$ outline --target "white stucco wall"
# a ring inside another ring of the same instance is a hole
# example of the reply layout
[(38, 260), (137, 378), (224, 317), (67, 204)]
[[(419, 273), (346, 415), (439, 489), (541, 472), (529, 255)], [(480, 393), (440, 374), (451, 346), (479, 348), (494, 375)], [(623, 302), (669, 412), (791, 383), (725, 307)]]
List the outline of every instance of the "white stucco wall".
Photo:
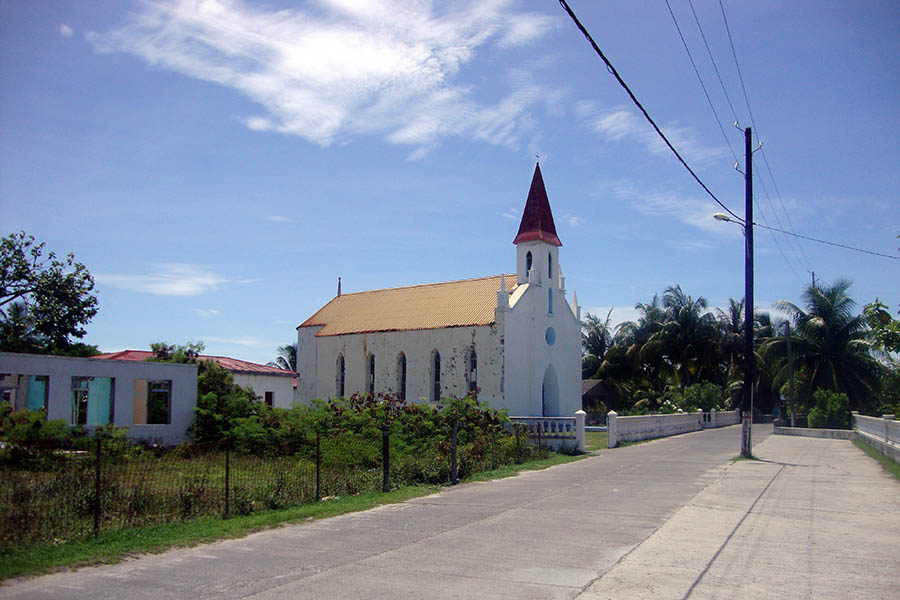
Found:
[(265, 398), (265, 392), (273, 392), (273, 407), (289, 408), (294, 401), (293, 379), (293, 375), (272, 375), (243, 373), (233, 372), (233, 377), (235, 384), (244, 387), (248, 387), (252, 388), (255, 394), (264, 400)]
[(340, 335), (315, 338), (314, 333), (319, 327), (298, 328), (299, 353), (298, 366), (300, 373), (299, 394), (301, 402), (316, 398), (326, 399), (336, 395), (337, 359), (339, 353), (343, 354), (345, 362), (345, 395), (366, 391), (366, 358), (370, 353), (375, 355), (375, 393), (398, 393), (398, 354), (404, 352), (407, 363), (407, 398), (411, 401), (429, 401), (431, 396), (431, 363), (433, 352), (438, 350), (441, 360), (441, 396), (463, 397), (467, 394), (466, 359), (468, 350), (473, 347), (477, 355), (477, 385), (480, 389), (479, 399), (497, 408), (502, 407), (501, 382), (502, 370), (502, 351), (497, 328), (492, 326), (475, 327), (455, 327), (439, 329)]
[[(197, 365), (153, 362), (127, 361), (11, 353), (0, 353), (0, 373), (48, 376), (48, 419), (61, 419), (71, 424), (72, 398), (72, 377), (95, 377), (114, 378), (115, 382), (113, 401), (114, 424), (121, 427), (129, 427), (128, 436), (133, 439), (145, 439), (167, 444), (176, 444), (186, 441), (186, 431), (193, 421), (197, 395)], [(171, 380), (171, 424), (134, 425), (134, 383), (136, 379)]]

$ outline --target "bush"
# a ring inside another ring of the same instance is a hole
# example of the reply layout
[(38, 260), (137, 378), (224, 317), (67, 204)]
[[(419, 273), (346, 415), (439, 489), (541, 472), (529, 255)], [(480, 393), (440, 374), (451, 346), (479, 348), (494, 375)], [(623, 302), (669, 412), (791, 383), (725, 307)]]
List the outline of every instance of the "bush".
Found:
[(850, 429), (849, 399), (846, 394), (819, 388), (813, 395), (815, 406), (809, 410), (808, 423), (810, 428), (843, 429)]

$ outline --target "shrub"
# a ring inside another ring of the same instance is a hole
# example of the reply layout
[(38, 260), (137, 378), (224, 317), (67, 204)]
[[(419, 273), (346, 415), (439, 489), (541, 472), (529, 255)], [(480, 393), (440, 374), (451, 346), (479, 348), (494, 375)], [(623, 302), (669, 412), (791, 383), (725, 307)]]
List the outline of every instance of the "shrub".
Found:
[(813, 395), (815, 406), (811, 408), (808, 414), (808, 423), (810, 428), (845, 429), (849, 429), (849, 400), (846, 394), (819, 388)]

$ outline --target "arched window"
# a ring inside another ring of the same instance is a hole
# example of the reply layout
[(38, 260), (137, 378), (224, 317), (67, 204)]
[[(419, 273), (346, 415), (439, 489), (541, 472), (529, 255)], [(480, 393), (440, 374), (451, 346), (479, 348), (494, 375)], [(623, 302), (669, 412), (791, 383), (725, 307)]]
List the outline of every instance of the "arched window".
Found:
[(435, 350), (432, 355), (431, 368), (431, 400), (434, 402), (439, 402), (441, 398), (441, 361), (439, 352)]
[(552, 281), (553, 273), (552, 254), (548, 252), (548, 279)]
[(406, 398), (407, 361), (404, 353), (400, 351), (397, 361), (397, 397), (402, 400)]
[(343, 355), (339, 353), (336, 363), (336, 396), (343, 397), (345, 393), (345, 363)]
[(553, 292), (552, 288), (548, 288), (548, 314), (552, 315), (553, 313)]
[(471, 396), (477, 391), (477, 355), (475, 350), (473, 347), (469, 352), (466, 361), (466, 376), (468, 392)]
[(531, 272), (533, 261), (533, 257), (531, 252), (529, 251), (526, 255), (526, 276), (530, 270)]
[(369, 354), (366, 363), (366, 392), (373, 395), (375, 391), (375, 359), (374, 354)]

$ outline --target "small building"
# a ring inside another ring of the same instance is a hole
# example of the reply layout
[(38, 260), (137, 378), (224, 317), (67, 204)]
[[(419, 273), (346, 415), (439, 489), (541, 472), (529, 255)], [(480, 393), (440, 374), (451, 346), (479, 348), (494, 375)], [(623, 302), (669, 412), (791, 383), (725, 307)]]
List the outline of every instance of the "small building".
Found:
[[(197, 361), (210, 360), (232, 373), (235, 384), (245, 388), (250, 387), (257, 396), (265, 401), (269, 406), (287, 408), (294, 402), (294, 381), (296, 377), (296, 373), (265, 365), (228, 357), (205, 355), (198, 355)], [(100, 359), (134, 361), (146, 361), (154, 356), (153, 351), (133, 350), (124, 351), (102, 354), (94, 358)]]
[(197, 365), (12, 353), (0, 352), (0, 399), (9, 402), (15, 410), (44, 408), (49, 420), (61, 419), (69, 424), (90, 427), (111, 424), (128, 428), (128, 437), (169, 445), (185, 442), (188, 428), (193, 421), (197, 397)]
[(516, 273), (345, 294), (338, 288), (338, 295), (298, 326), (298, 396), (301, 401), (363, 393), (391, 393), (414, 401), (436, 402), (445, 397), (463, 397), (478, 390), (478, 399), (518, 416), (570, 416), (581, 407), (581, 326), (577, 301), (568, 302), (559, 257), (560, 240), (557, 234), (540, 167), (536, 165), (520, 225), (513, 242), (516, 247)]

